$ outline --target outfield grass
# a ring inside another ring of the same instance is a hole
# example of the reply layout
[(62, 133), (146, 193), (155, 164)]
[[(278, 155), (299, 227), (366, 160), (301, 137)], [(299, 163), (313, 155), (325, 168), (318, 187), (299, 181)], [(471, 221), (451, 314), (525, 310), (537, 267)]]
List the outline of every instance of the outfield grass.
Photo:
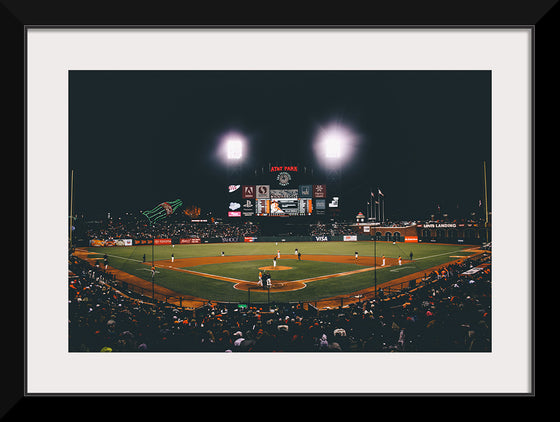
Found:
[[(293, 255), (296, 248), (303, 254), (303, 261), (280, 259), (278, 265), (293, 266), (293, 270), (271, 271), (273, 279), (289, 281), (348, 271), (361, 267), (354, 264), (306, 261), (304, 255), (338, 255), (353, 256), (356, 251), (362, 256), (385, 256), (389, 258), (401, 257), (407, 261), (412, 251), (414, 261), (396, 267), (382, 268), (378, 267), (375, 272), (378, 287), (382, 283), (452, 261), (457, 257), (469, 255), (464, 245), (376, 242), (374, 253), (374, 241), (362, 241), (360, 242), (310, 242), (246, 243), (158, 246), (153, 247), (155, 261), (170, 259), (172, 253), (176, 259), (195, 257), (205, 257), (220, 256), (222, 251), (227, 255), (270, 255), (270, 259), (216, 264), (199, 265), (187, 269), (209, 274), (221, 275), (241, 280), (256, 281), (259, 267), (272, 265), (272, 259), (280, 249), (281, 255)], [(165, 268), (159, 268), (154, 282), (181, 294), (190, 295), (218, 301), (245, 301), (248, 293), (234, 289), (234, 283), (214, 279)], [(274, 301), (310, 301), (333, 296), (347, 294), (373, 286), (374, 282), (374, 271), (315, 281), (308, 283), (306, 289), (290, 292), (279, 292), (271, 293)], [(149, 266), (141, 264), (145, 253), (147, 263), (152, 261), (152, 246), (136, 246), (132, 247), (89, 248), (101, 258), (106, 253), (109, 257), (109, 265), (146, 280), (151, 281)], [(251, 292), (251, 299), (256, 301), (268, 293)]]

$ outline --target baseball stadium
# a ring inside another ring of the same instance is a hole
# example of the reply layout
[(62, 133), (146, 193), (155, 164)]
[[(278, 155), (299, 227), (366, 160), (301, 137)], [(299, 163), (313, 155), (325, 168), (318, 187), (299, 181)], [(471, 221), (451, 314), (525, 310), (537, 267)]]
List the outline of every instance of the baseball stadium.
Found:
[[(287, 151), (256, 147), (258, 135), (246, 130), (224, 130), (211, 142), (182, 150), (181, 158), (150, 144), (149, 161), (111, 165), (111, 180), (106, 182), (100, 165), (93, 174), (79, 164), (85, 153), (77, 146), (84, 123), (80, 110), (91, 113), (79, 100), (85, 98), (95, 104), (94, 94), (86, 95), (83, 87), (100, 75), (70, 71), (71, 142), (70, 147), (68, 256), (69, 352), (491, 352), (491, 276), (492, 248), (487, 147), (468, 146), (472, 161), (437, 160), (437, 174), (424, 160), (399, 156), (395, 172), (392, 155), (369, 161), (364, 139), (368, 129), (353, 121), (322, 125), (309, 142), (315, 161), (294, 148)], [(431, 183), (410, 179), (414, 166), (425, 168)], [(216, 127), (204, 113), (210, 112), (200, 104), (198, 125)], [(167, 123), (178, 118), (171, 110), (158, 130), (170, 135)], [(481, 108), (457, 118), (475, 121)], [(450, 188), (433, 181), (434, 174), (451, 181)], [(426, 198), (427, 205), (420, 211), (405, 208), (411, 204), (419, 204)], [(209, 166), (201, 151), (216, 151)], [(103, 210), (94, 216), (85, 197)], [(450, 176), (454, 166), (466, 177)], [(487, 83), (489, 74), (472, 73)], [(428, 199), (427, 190), (435, 191), (436, 201)], [(366, 161), (364, 173), (356, 168)], [(393, 170), (382, 173), (383, 164)], [(178, 75), (187, 79), (194, 74)]]

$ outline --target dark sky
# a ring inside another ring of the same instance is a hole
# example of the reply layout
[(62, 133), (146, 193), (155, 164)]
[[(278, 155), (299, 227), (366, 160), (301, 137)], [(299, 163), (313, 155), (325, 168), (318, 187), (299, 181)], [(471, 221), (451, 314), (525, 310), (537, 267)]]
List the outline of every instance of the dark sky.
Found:
[(161, 202), (181, 198), (185, 205), (200, 205), (204, 211), (224, 212), (222, 192), (228, 182), (226, 167), (217, 157), (220, 135), (233, 129), (243, 132), (249, 141), (244, 169), (261, 168), (271, 162), (313, 167), (319, 176), (321, 168), (313, 151), (313, 139), (318, 128), (334, 121), (351, 127), (361, 138), (341, 171), (341, 204), (345, 216), (353, 217), (359, 210), (365, 214), (370, 188), (380, 188), (385, 196), (385, 214), (387, 218), (424, 219), (439, 205), (444, 212), (463, 214), (477, 205), (484, 193), (483, 164), (486, 160), (490, 201), (491, 147), (491, 72), (483, 71), (69, 71), (69, 163), (75, 174), (75, 211), (91, 217), (150, 209)]

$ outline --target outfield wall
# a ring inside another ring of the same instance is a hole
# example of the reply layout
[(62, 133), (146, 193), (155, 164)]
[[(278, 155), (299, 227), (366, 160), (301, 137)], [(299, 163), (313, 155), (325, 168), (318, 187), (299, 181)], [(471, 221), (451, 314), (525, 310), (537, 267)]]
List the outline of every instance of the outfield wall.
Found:
[(243, 236), (221, 237), (199, 238), (182, 238), (178, 237), (149, 239), (91, 239), (88, 246), (97, 246), (101, 247), (112, 246), (163, 245), (197, 244), (220, 243), (238, 243), (261, 242), (318, 242), (341, 241), (372, 241), (374, 238), (379, 241), (388, 241), (409, 243), (453, 243), (478, 244), (482, 242), (483, 238), (479, 232), (474, 232), (470, 235), (460, 237), (455, 234), (450, 236), (446, 232), (444, 237), (439, 231), (435, 236), (417, 235), (416, 232), (405, 231), (403, 227), (395, 227), (393, 228), (376, 228), (371, 233), (348, 235), (322, 235), (290, 236)]
[(255, 236), (251, 237), (245, 236), (223, 237), (201, 238), (171, 238), (163, 239), (159, 238), (153, 239), (91, 239), (88, 246), (96, 246), (100, 247), (113, 246), (155, 245), (190, 244), (225, 243), (240, 243), (263, 242), (317, 242), (340, 241), (363, 241), (372, 240), (370, 235), (322, 235), (318, 236)]

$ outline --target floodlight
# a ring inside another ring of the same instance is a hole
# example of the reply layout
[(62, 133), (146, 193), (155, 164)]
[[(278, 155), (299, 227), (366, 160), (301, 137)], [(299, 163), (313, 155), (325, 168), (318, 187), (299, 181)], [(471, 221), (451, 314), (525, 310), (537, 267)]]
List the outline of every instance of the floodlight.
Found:
[(319, 127), (314, 140), (314, 147), (317, 158), (321, 164), (329, 168), (340, 167), (347, 163), (356, 147), (359, 136), (354, 130), (347, 126), (342, 124), (337, 121), (329, 124), (323, 127)]
[(341, 157), (341, 151), (342, 141), (339, 137), (331, 135), (327, 135), (324, 141), (324, 145), (325, 155), (326, 158), (331, 158), (335, 159)]
[(231, 130), (221, 134), (219, 137), (219, 142), (217, 150), (218, 158), (222, 163), (230, 165), (239, 165), (246, 158), (248, 141), (244, 134), (235, 130)]
[(227, 142), (227, 158), (233, 160), (238, 160), (242, 158), (242, 148), (243, 150), (242, 141), (239, 139), (228, 139)]

